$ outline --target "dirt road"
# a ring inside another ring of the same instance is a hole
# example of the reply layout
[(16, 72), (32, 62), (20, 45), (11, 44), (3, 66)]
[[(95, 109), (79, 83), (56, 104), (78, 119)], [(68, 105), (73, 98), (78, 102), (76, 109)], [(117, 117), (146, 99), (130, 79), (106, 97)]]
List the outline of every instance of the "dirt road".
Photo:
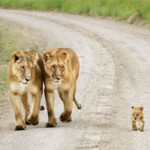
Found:
[[(46, 111), (40, 112), (40, 123), (36, 126), (27, 126), (26, 131), (16, 132), (14, 131), (15, 121), (11, 107), (5, 106), (7, 111), (0, 116), (0, 150), (25, 150), (29, 149), (36, 150), (103, 150), (150, 150), (150, 31), (148, 30), (112, 21), (87, 17), (50, 12), (23, 11), (15, 10), (4, 10), (0, 9), (0, 18), (12, 22), (25, 28), (34, 29), (45, 41), (46, 50), (56, 47), (69, 47), (75, 50), (79, 57), (81, 66), (80, 70), (80, 74), (77, 86), (77, 98), (83, 107), (81, 111), (77, 110), (75, 105), (73, 111), (73, 121), (69, 123), (63, 123), (59, 121), (59, 116), (63, 109), (62, 104), (56, 93), (55, 108), (58, 124), (56, 128), (45, 128), (45, 124), (47, 121), (47, 115)], [(131, 130), (131, 105), (136, 106), (144, 106), (145, 118), (145, 131), (141, 132), (139, 131), (135, 132)], [(45, 100), (43, 96), (42, 102), (45, 106)]]

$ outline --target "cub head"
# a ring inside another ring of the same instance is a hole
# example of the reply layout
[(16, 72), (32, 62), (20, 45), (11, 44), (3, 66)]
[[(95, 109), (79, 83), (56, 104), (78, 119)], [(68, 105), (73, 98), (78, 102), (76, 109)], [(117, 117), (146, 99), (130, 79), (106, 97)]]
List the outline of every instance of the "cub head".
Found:
[(13, 74), (17, 79), (20, 84), (26, 85), (31, 81), (33, 74), (34, 71), (38, 61), (38, 53), (37, 53), (33, 51), (16, 51), (14, 52), (13, 52), (11, 60), (13, 65), (12, 66), (12, 70)]
[(67, 63), (69, 59), (69, 53), (66, 51), (58, 51), (54, 49), (55, 50), (53, 50), (43, 53), (43, 58), (44, 62), (45, 70), (47, 74), (51, 80), (52, 81), (56, 83), (58, 83), (64, 80), (67, 76), (68, 72), (67, 67)]
[(136, 108), (132, 106), (131, 108), (132, 112), (132, 118), (135, 120), (140, 120), (141, 118), (142, 116), (143, 118), (143, 109), (145, 108), (141, 107), (138, 107)]

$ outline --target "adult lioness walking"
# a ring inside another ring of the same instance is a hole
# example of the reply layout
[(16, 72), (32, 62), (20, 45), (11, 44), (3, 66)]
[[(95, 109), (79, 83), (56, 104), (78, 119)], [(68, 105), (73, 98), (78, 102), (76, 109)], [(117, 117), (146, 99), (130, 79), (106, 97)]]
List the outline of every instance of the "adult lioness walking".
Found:
[(71, 116), (73, 104), (73, 100), (74, 101), (79, 109), (82, 107), (78, 104), (75, 97), (76, 89), (76, 82), (78, 77), (79, 71), (79, 61), (77, 56), (73, 50), (66, 48), (57, 48), (59, 49), (54, 49), (50, 51), (43, 53), (43, 57), (45, 69), (45, 77), (44, 81), (45, 85), (45, 94), (47, 107), (48, 115), (48, 122), (45, 127), (53, 127), (57, 125), (57, 124), (54, 112), (54, 89), (58, 89), (58, 92), (60, 97), (63, 102), (64, 106), (64, 111), (60, 116), (60, 120), (63, 121), (69, 121), (71, 120)]
[[(13, 108), (16, 120), (16, 125), (15, 130), (21, 130), (25, 129), (26, 126), (25, 122), (28, 123), (35, 125), (38, 124), (38, 118), (40, 106), (40, 104), (43, 88), (43, 75), (42, 71), (43, 63), (42, 57), (37, 53), (34, 51), (15, 51), (12, 55), (12, 57), (8, 67), (8, 83), (10, 91), (10, 98)], [(30, 114), (30, 107), (29, 105), (27, 96), (27, 92), (30, 92), (32, 96), (32, 109)], [(23, 119), (20, 107), (20, 98), (22, 102), (24, 107), (25, 113), (25, 120)]]

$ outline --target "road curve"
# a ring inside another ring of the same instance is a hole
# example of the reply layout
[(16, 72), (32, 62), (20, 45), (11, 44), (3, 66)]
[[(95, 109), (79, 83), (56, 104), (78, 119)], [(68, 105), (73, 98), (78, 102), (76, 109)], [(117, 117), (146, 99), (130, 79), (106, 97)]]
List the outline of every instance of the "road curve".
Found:
[[(25, 28), (29, 28), (39, 33), (44, 39), (46, 43), (46, 47), (45, 51), (55, 47), (69, 47), (75, 50), (75, 51), (79, 57), (81, 67), (80, 70), (80, 74), (77, 86), (77, 98), (83, 107), (79, 112), (74, 105), (73, 112), (73, 121), (69, 123), (63, 123), (59, 121), (59, 116), (64, 108), (56, 92), (55, 108), (58, 124), (56, 128), (45, 128), (45, 124), (47, 121), (47, 115), (46, 111), (40, 113), (40, 123), (36, 126), (27, 126), (26, 131), (16, 132), (13, 130), (15, 122), (12, 109), (5, 111), (5, 114), (0, 116), (0, 149), (5, 150), (24, 150), (28, 149), (37, 150), (89, 150), (136, 150), (141, 149), (146, 150), (150, 149), (150, 86), (150, 31), (148, 30), (133, 26), (128, 25), (118, 22), (88, 17), (50, 12), (11, 10), (0, 9), (0, 19), (12, 22)], [(145, 118), (145, 131), (143, 132), (138, 131), (134, 133), (131, 129), (131, 105), (136, 106), (144, 106)], [(45, 106), (45, 100), (43, 96), (42, 102)]]

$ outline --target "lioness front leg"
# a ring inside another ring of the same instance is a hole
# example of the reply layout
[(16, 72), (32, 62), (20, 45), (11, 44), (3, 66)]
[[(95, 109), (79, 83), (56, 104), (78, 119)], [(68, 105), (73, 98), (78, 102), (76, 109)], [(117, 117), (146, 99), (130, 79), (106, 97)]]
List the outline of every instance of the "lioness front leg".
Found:
[(39, 121), (39, 115), (40, 103), (42, 95), (42, 92), (39, 91), (38, 93), (34, 94), (32, 94), (32, 107), (31, 114), (28, 116), (27, 121), (28, 122), (33, 125), (37, 125)]
[(46, 127), (55, 127), (57, 124), (54, 111), (54, 91), (53, 90), (49, 90), (45, 89), (45, 93), (47, 108), (48, 118), (48, 122), (46, 123)]
[(30, 124), (27, 120), (28, 115), (29, 117), (30, 111), (30, 106), (28, 102), (28, 100), (27, 93), (24, 93), (21, 97), (22, 102), (23, 104), (25, 115), (25, 120), (26, 124)]
[(25, 123), (22, 116), (20, 106), (20, 101), (19, 103), (20, 99), (20, 96), (12, 93), (10, 93), (10, 98), (12, 105), (16, 120), (17, 124), (16, 125), (15, 130), (24, 130), (26, 127)]
[(60, 116), (60, 120), (63, 121), (70, 121), (73, 119), (71, 118), (73, 103), (73, 94), (72, 90), (68, 90), (70, 91), (67, 91), (62, 94), (63, 96), (64, 111)]

